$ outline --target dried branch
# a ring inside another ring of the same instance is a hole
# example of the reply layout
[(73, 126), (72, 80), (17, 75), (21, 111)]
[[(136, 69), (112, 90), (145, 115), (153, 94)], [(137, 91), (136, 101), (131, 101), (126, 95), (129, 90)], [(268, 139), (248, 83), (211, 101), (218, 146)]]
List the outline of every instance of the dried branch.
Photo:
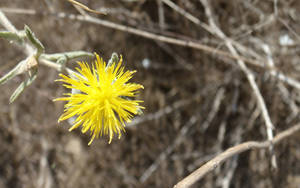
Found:
[(152, 174), (159, 166), (161, 162), (165, 160), (174, 150), (177, 146), (181, 144), (185, 137), (185, 136), (190, 128), (197, 122), (197, 120), (196, 116), (192, 116), (186, 124), (182, 127), (173, 143), (166, 148), (157, 158), (154, 162), (154, 163), (150, 165), (140, 178), (140, 182), (144, 183)]
[(294, 134), (298, 131), (300, 131), (300, 123), (278, 134), (270, 141), (259, 142), (255, 141), (248, 141), (230, 148), (215, 157), (209, 161), (179, 182), (174, 187), (178, 188), (182, 188), (189, 187), (201, 179), (208, 173), (214, 170), (214, 169), (225, 161), (234, 156), (243, 152), (253, 149), (265, 149), (269, 147), (274, 144), (275, 145), (277, 144), (284, 139)]
[[(94, 17), (87, 15), (80, 15), (61, 13), (57, 13), (59, 14), (54, 15), (60, 18), (64, 18), (81, 21), (92, 23), (104, 26), (110, 28), (126, 32), (147, 38), (159, 41), (177, 45), (196, 49), (204, 51), (210, 53), (236, 60), (242, 60), (249, 64), (254, 65), (252, 66), (263, 68), (267, 68), (262, 63), (255, 60), (246, 58), (241, 56), (234, 56), (229, 53), (225, 51), (219, 50), (215, 48), (196, 42), (174, 38), (162, 35), (156, 34), (146, 31), (141, 30), (131, 27), (104, 20)], [(18, 8), (16, 13), (25, 14), (32, 14), (37, 12), (35, 10), (29, 11), (30, 10), (25, 11), (21, 11), (23, 10)], [(0, 10), (7, 12), (13, 12), (13, 10), (6, 8), (1, 8)]]
[[(272, 140), (273, 138), (273, 130), (272, 130), (274, 127), (269, 115), (265, 102), (257, 85), (255, 81), (255, 78), (251, 70), (250, 71), (243, 60), (237, 60), (237, 62), (240, 67), (245, 74), (256, 98), (259, 107), (260, 107), (263, 118), (265, 122), (267, 133), (268, 140)], [(216, 35), (217, 35), (224, 40), (226, 45), (229, 50), (234, 56), (238, 54), (236, 50), (229, 39), (228, 38), (221, 30), (216, 24), (213, 18), (213, 16), (209, 2), (206, 0), (200, 0), (202, 4), (203, 4), (205, 8), (205, 12), (209, 20), (210, 25), (215, 31)], [(275, 169), (277, 167), (276, 163), (276, 159), (274, 154), (272, 154), (272, 165)], [(273, 153), (273, 147), (271, 144), (270, 149), (271, 153)], [(275, 64), (271, 64), (272, 67)], [(268, 65), (270, 64), (268, 61)]]
[[(155, 34), (150, 32), (141, 30), (124, 25), (123, 25), (89, 16), (85, 16), (72, 14), (59, 13), (54, 15), (60, 18), (65, 18), (75, 20), (92, 23), (106, 27), (129, 33), (146, 38), (150, 39), (180, 46), (187, 47), (204, 51), (213, 54), (232, 59), (238, 60), (242, 60), (248, 64), (265, 70), (269, 70), (269, 67), (265, 66), (266, 63), (263, 61), (258, 62), (257, 60), (250, 59), (240, 56), (235, 56), (227, 52), (208, 46), (202, 44), (198, 42), (196, 42), (174, 38), (162, 35)], [(279, 71), (275, 71), (276, 74), (271, 73), (271, 75), (295, 88), (300, 90), (300, 83), (296, 80), (285, 75)], [(0, 10), (8, 13), (25, 14), (33, 15), (37, 14), (37, 11), (32, 9), (26, 10), (28, 9), (18, 9), (4, 8), (0, 8)], [(235, 42), (231, 40), (236, 46), (240, 43)]]
[(128, 123), (126, 127), (129, 128), (131, 128), (135, 126), (144, 122), (158, 119), (165, 115), (169, 114), (176, 110), (177, 110), (182, 107), (190, 104), (199, 98), (199, 94), (196, 94), (194, 97), (177, 101), (173, 104), (165, 107), (157, 111), (158, 112), (150, 113), (148, 114), (140, 117), (136, 117), (132, 122)]

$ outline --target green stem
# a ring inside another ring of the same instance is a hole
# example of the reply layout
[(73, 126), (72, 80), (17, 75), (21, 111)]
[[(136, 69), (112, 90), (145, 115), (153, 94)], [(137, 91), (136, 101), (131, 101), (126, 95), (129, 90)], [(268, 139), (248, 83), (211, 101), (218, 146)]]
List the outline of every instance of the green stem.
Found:
[(68, 60), (71, 59), (79, 58), (84, 57), (94, 57), (94, 54), (88, 52), (82, 51), (73, 51), (71, 52), (58, 53), (50, 54), (43, 54), (42, 53), (41, 58), (51, 61), (56, 61), (62, 58), (62, 57), (66, 57)]

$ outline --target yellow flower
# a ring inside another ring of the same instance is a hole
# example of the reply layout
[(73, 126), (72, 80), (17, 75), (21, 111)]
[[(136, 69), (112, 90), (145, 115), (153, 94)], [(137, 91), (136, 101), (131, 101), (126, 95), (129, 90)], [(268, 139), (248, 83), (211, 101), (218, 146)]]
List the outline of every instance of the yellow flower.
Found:
[(95, 138), (104, 135), (109, 135), (109, 142), (110, 144), (114, 134), (118, 134), (121, 138), (121, 131), (125, 131), (125, 122), (130, 122), (132, 117), (137, 114), (144, 108), (138, 104), (144, 101), (132, 99), (137, 95), (139, 89), (143, 89), (143, 85), (132, 83), (127, 83), (136, 71), (124, 71), (124, 67), (121, 67), (122, 61), (122, 56), (118, 63), (114, 63), (109, 66), (95, 53), (97, 59), (90, 68), (88, 64), (83, 62), (78, 62), (79, 66), (75, 69), (79, 72), (69, 76), (67, 76), (60, 74), (61, 79), (57, 80), (58, 81), (64, 82), (64, 86), (67, 88), (76, 90), (81, 92), (71, 93), (65, 93), (66, 97), (58, 98), (54, 100), (69, 101), (65, 106), (64, 112), (59, 119), (58, 122), (65, 120), (74, 116), (76, 117), (74, 123), (69, 130), (69, 132), (82, 125), (82, 134), (90, 130), (92, 137), (88, 145), (92, 143)]

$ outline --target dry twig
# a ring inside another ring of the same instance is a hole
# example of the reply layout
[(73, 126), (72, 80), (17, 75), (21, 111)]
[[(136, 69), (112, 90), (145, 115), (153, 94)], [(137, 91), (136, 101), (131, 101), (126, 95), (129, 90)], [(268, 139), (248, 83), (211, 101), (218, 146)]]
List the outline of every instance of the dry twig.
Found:
[[(146, 31), (141, 30), (127, 26), (104, 20), (86, 15), (85, 16), (72, 14), (59, 13), (54, 15), (60, 18), (65, 18), (75, 20), (92, 23), (106, 27), (129, 33), (146, 38), (151, 39), (158, 41), (176, 45), (200, 50), (227, 58), (238, 60), (241, 60), (250, 65), (261, 68), (265, 70), (269, 70), (269, 67), (265, 66), (266, 63), (263, 61), (261, 62), (241, 56), (235, 56), (227, 52), (208, 46), (201, 44), (202, 43), (192, 41), (179, 39), (153, 33)], [(278, 71), (274, 71), (277, 73), (271, 75), (280, 80), (300, 90), (300, 83), (296, 80), (285, 75)], [(35, 15), (37, 12), (36, 10), (0, 8), (2, 11), (10, 13), (25, 14)], [(229, 39), (228, 40), (234, 43), (235, 42)], [(235, 44), (239, 44), (236, 41)]]
[(300, 124), (296, 124), (296, 125), (278, 134), (270, 141), (259, 142), (255, 141), (249, 141), (232, 147), (228, 149), (222, 153), (218, 155), (209, 161), (179, 182), (174, 187), (178, 188), (182, 188), (189, 187), (201, 179), (208, 173), (212, 171), (221, 164), (225, 161), (234, 156), (243, 152), (253, 149), (265, 149), (269, 147), (274, 144), (274, 145), (277, 144), (284, 139), (287, 138), (293, 134), (300, 130)]
[(97, 14), (104, 14), (105, 16), (106, 13), (101, 12), (91, 9), (87, 6), (77, 1), (73, 0), (66, 0), (68, 1), (74, 5), (75, 6), (77, 6), (89, 12)]
[(140, 178), (140, 182), (145, 182), (159, 166), (160, 163), (166, 159), (168, 155), (170, 155), (177, 146), (181, 144), (184, 139), (186, 134), (191, 127), (197, 122), (197, 118), (194, 116), (192, 116), (189, 120), (181, 129), (178, 136), (177, 136), (172, 145), (169, 145), (166, 149), (166, 150), (161, 153), (154, 162), (154, 163), (150, 165)]
[[(265, 102), (257, 85), (255, 81), (255, 78), (252, 72), (248, 68), (243, 60), (237, 60), (237, 62), (240, 67), (245, 74), (254, 93), (257, 100), (257, 102), (261, 110), (262, 115), (265, 122), (267, 133), (268, 139), (271, 140), (273, 139), (273, 132), (272, 130), (274, 127), (269, 115)], [(209, 4), (207, 0), (200, 0), (202, 4), (203, 4), (205, 8), (205, 12), (209, 20), (210, 25), (213, 29), (214, 27), (215, 32), (218, 36), (224, 40), (226, 45), (229, 50), (234, 56), (238, 54), (236, 50), (229, 39), (228, 38), (221, 30), (216, 24), (214, 21), (213, 16), (210, 5)], [(275, 155), (272, 155), (272, 165), (275, 169), (277, 167)], [(273, 147), (271, 144), (270, 149), (271, 153), (273, 153)]]
[(148, 114), (140, 117), (136, 117), (132, 122), (128, 123), (126, 127), (129, 128), (136, 126), (136, 125), (144, 122), (158, 119), (163, 116), (169, 114), (174, 111), (177, 110), (182, 107), (186, 105), (188, 105), (195, 101), (199, 96), (199, 94), (196, 94), (195, 96), (189, 99), (186, 99), (180, 100), (171, 105), (167, 106), (166, 107), (159, 110), (157, 112), (151, 113)]

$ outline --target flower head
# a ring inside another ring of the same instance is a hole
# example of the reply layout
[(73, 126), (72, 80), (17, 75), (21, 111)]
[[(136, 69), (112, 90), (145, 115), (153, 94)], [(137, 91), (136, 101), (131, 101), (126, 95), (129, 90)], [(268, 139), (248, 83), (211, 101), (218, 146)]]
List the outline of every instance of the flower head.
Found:
[(124, 71), (124, 67), (121, 66), (122, 62), (122, 56), (118, 64), (117, 62), (107, 65), (96, 53), (96, 61), (92, 64), (90, 69), (88, 64), (84, 62), (78, 62), (79, 66), (75, 69), (79, 72), (68, 76), (60, 74), (61, 79), (57, 80), (65, 83), (63, 85), (67, 88), (79, 91), (75, 93), (69, 93), (63, 94), (67, 97), (58, 98), (54, 100), (69, 101), (65, 105), (65, 109), (58, 121), (62, 121), (74, 116), (75, 120), (73, 125), (69, 130), (70, 132), (81, 125), (82, 127), (82, 134), (90, 130), (92, 137), (89, 143), (89, 146), (95, 138), (104, 135), (109, 135), (109, 144), (116, 133), (121, 137), (121, 132), (124, 131), (125, 122), (130, 122), (131, 118), (139, 112), (143, 107), (138, 104), (144, 101), (132, 99), (137, 95), (139, 89), (143, 89), (143, 85), (128, 82), (136, 71)]

